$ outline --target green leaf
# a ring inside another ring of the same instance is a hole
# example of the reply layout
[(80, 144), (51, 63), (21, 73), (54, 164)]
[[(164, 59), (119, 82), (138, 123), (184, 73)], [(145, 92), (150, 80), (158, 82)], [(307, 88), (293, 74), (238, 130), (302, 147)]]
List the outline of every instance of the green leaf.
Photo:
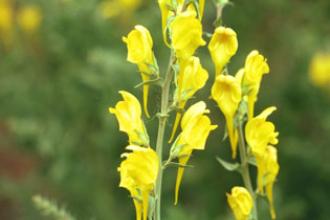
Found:
[(226, 170), (231, 171), (239, 171), (240, 167), (240, 164), (236, 162), (235, 163), (231, 163), (224, 160), (219, 157), (216, 157), (217, 160)]

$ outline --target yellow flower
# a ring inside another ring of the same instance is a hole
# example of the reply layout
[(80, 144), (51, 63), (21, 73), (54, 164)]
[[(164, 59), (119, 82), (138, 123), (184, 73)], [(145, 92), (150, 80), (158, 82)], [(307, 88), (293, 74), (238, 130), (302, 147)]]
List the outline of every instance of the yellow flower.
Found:
[(99, 9), (102, 17), (106, 19), (114, 17), (121, 15), (129, 15), (133, 13), (141, 4), (142, 3), (141, 0), (104, 0), (106, 1), (102, 1), (99, 5)]
[(14, 28), (13, 9), (9, 1), (5, 1), (3, 0), (1, 1), (0, 2), (0, 38), (3, 42), (6, 47), (10, 45), (12, 41)]
[(262, 78), (263, 75), (269, 73), (269, 67), (266, 60), (263, 55), (259, 54), (258, 50), (253, 50), (247, 57), (245, 62), (245, 66), (244, 68), (245, 72), (243, 81), (243, 85), (247, 87), (249, 91), (248, 96), (248, 114), (249, 120), (253, 118), (254, 114), (254, 105), (257, 99), (257, 96), (259, 91), (260, 85)]
[(258, 192), (262, 194), (264, 193), (264, 187), (266, 188), (266, 192), (267, 196), (270, 206), (270, 211), (272, 219), (275, 219), (276, 217), (275, 211), (273, 203), (273, 186), (276, 180), (279, 170), (279, 165), (277, 161), (277, 151), (275, 147), (268, 145), (266, 148), (265, 153), (261, 156), (257, 156), (256, 158), (258, 170), (258, 175), (257, 179), (258, 187)]
[[(195, 93), (204, 86), (208, 78), (208, 74), (207, 70), (203, 68), (200, 62), (199, 58), (193, 56), (183, 60), (179, 60), (179, 71), (178, 75), (176, 79), (176, 89), (174, 95), (174, 101), (179, 109), (183, 110), (187, 101), (192, 98)], [(173, 139), (178, 125), (181, 118), (181, 112), (177, 113), (170, 141)]]
[(204, 114), (209, 113), (209, 109), (206, 109), (206, 105), (202, 100), (189, 108), (185, 113), (182, 119), (181, 124), (182, 132), (180, 133), (172, 147), (170, 157), (173, 159), (178, 158), (180, 166), (178, 169), (175, 191), (175, 204), (177, 204), (178, 200), (179, 189), (184, 171), (184, 167), (187, 163), (190, 157), (193, 150), (204, 150), (206, 142), (210, 132), (211, 131), (217, 128), (217, 126), (211, 124), (210, 118)]
[(125, 153), (121, 156), (125, 158), (125, 160), (121, 162), (120, 166), (118, 170), (120, 173), (120, 187), (126, 188), (131, 194), (136, 210), (136, 220), (146, 220), (148, 215), (148, 209), (149, 197), (150, 193), (154, 190), (159, 169), (159, 161), (158, 157), (156, 153), (153, 149), (149, 148), (145, 148), (133, 145), (132, 144), (126, 148), (133, 151), (129, 153)]
[(232, 150), (232, 157), (236, 159), (237, 149), (238, 135), (237, 130), (234, 126), (234, 117), (240, 103), (242, 94), (241, 93), (241, 87), (239, 79), (230, 75), (226, 75), (220, 74), (216, 79), (211, 91), (212, 98), (216, 101), (219, 107), (223, 113), (226, 119), (227, 129)]
[(117, 103), (115, 108), (109, 108), (109, 112), (116, 115), (119, 125), (119, 129), (124, 132), (128, 134), (130, 144), (136, 144), (144, 146), (149, 146), (149, 138), (143, 121), (141, 117), (141, 107), (139, 102), (136, 97), (128, 92), (124, 91), (119, 92), (122, 96), (124, 100)]
[(216, 71), (216, 77), (221, 74), (224, 67), (229, 61), (231, 58), (236, 52), (238, 48), (238, 44), (236, 32), (230, 28), (228, 28), (220, 26), (221, 27), (216, 28), (214, 33), (208, 46), (209, 52), (210, 50), (211, 57), (215, 65)]
[[(151, 77), (159, 73), (155, 70), (157, 67), (157, 65), (152, 48), (153, 48), (153, 41), (149, 31), (145, 27), (140, 25), (136, 25), (134, 29), (129, 33), (127, 37), (123, 37), (123, 41), (127, 44), (128, 53), (127, 58), (128, 61), (137, 65), (141, 74), (143, 82), (145, 82), (151, 79)], [(149, 84), (143, 84), (143, 90), (144, 110), (148, 118), (149, 114), (147, 109), (147, 105), (149, 88)]]
[(235, 186), (237, 187), (233, 187), (230, 194), (227, 193), (227, 200), (230, 207), (234, 215), (236, 220), (248, 220), (250, 214), (253, 207), (253, 201), (251, 196), (247, 189), (243, 188), (245, 187), (241, 187)]
[(36, 31), (40, 26), (42, 18), (41, 12), (39, 8), (36, 6), (34, 6), (30, 5), (32, 6), (27, 6), (21, 9), (18, 14), (18, 23), (20, 27), (24, 32), (28, 33), (32, 33)]
[(276, 110), (276, 107), (269, 107), (266, 109), (260, 114), (254, 118), (247, 122), (245, 129), (245, 134), (247, 142), (252, 151), (252, 152), (256, 157), (264, 155), (267, 145), (271, 144), (275, 146), (278, 142), (277, 136), (278, 138), (279, 133), (275, 131), (275, 127), (273, 123), (268, 121), (266, 121), (268, 116), (274, 111)]
[[(183, 0), (178, 0), (177, 3), (178, 4), (176, 10), (172, 4), (172, 0), (158, 0), (159, 6), (161, 11), (162, 23), (162, 31), (165, 43), (169, 46), (168, 40), (167, 37), (167, 30), (169, 19), (169, 18), (174, 16), (174, 10), (176, 14), (182, 13), (183, 6), (185, 1)], [(205, 4), (205, 0), (199, 0), (199, 11), (200, 19), (202, 18), (204, 11)], [(197, 13), (195, 8), (192, 3), (187, 8), (189, 12), (191, 12), (196, 18)]]
[(172, 46), (175, 51), (178, 58), (182, 58), (186, 59), (194, 54), (195, 50), (199, 47), (205, 45), (206, 43), (202, 38), (202, 25), (200, 20), (195, 17), (193, 13), (187, 12), (182, 13), (175, 17), (173, 21), (170, 26), (171, 30), (171, 34)]
[(330, 85), (330, 53), (317, 53), (312, 59), (310, 66), (309, 75), (310, 78), (313, 84), (320, 87), (329, 87)]

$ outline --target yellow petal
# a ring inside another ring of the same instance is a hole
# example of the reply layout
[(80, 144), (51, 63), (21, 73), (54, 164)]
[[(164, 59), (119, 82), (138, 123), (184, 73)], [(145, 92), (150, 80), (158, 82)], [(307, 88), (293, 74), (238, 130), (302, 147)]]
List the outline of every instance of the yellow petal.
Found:
[[(150, 118), (150, 115), (148, 111), (148, 98), (149, 90), (149, 86), (148, 84), (144, 84), (143, 87), (143, 103), (144, 111), (147, 117)], [(145, 82), (151, 79), (150, 78), (148, 75), (142, 73), (141, 75), (142, 77), (143, 82)]]
[(127, 37), (123, 38), (124, 41), (127, 45), (128, 52), (127, 59), (129, 62), (137, 64), (152, 64), (153, 58), (153, 50), (152, 52), (153, 43), (152, 38), (148, 29), (141, 25), (136, 25), (134, 29), (129, 33)]
[(178, 58), (183, 58), (185, 59), (193, 55), (196, 49), (201, 46), (205, 45), (206, 43), (202, 38), (202, 25), (200, 20), (195, 17), (193, 13), (187, 12), (182, 13), (175, 17), (173, 21), (170, 26), (171, 30), (172, 47), (175, 51)]
[(263, 75), (269, 73), (269, 67), (267, 61), (267, 59), (256, 50), (253, 50), (247, 57), (245, 63), (244, 72), (245, 72), (244, 76), (243, 83), (249, 89), (248, 100), (248, 119), (250, 120), (253, 118), (254, 114), (254, 105), (257, 100), (257, 97), (259, 90), (262, 78)]
[(234, 128), (234, 118), (232, 117), (226, 117), (226, 121), (227, 129), (231, 146), (232, 152), (232, 158), (235, 159), (237, 155), (237, 151), (238, 137), (237, 129)]
[(230, 75), (224, 75), (220, 74), (217, 78), (212, 88), (211, 93), (212, 97), (217, 103), (219, 107), (225, 116), (226, 120), (228, 134), (232, 150), (232, 157), (236, 159), (237, 143), (238, 139), (236, 127), (235, 129), (234, 124), (234, 118), (240, 102), (242, 94), (239, 79)]
[(109, 112), (115, 115), (119, 123), (119, 130), (124, 132), (128, 135), (130, 143), (137, 143), (144, 146), (149, 146), (149, 137), (145, 128), (144, 122), (143, 122), (141, 117), (142, 113), (140, 104), (136, 97), (128, 92), (124, 91), (119, 92), (122, 96), (124, 101), (119, 101), (114, 108), (109, 108)]
[[(176, 83), (177, 86), (174, 95), (174, 102), (177, 103), (179, 110), (183, 110), (187, 101), (194, 96), (194, 94), (204, 86), (208, 78), (208, 74), (206, 70), (201, 66), (199, 58), (195, 57), (191, 57), (185, 60), (179, 59), (179, 71)], [(174, 139), (175, 133), (180, 121), (182, 113), (177, 113), (170, 140), (169, 143)]]
[(148, 216), (148, 212), (149, 200), (149, 193), (148, 191), (144, 191), (142, 192), (143, 204), (143, 220), (147, 220)]
[(142, 220), (142, 206), (141, 202), (136, 200), (137, 199), (133, 199), (134, 204), (136, 211), (136, 220)]
[(257, 157), (257, 156), (262, 157), (264, 154), (268, 144), (277, 144), (278, 142), (278, 132), (275, 131), (275, 126), (272, 122), (266, 121), (267, 117), (276, 109), (275, 107), (272, 107), (268, 108), (259, 115), (247, 122), (245, 129), (245, 136), (248, 144), (251, 149), (253, 154)]
[(120, 187), (123, 187), (130, 191), (133, 198), (136, 209), (136, 219), (141, 220), (141, 216), (146, 220), (148, 215), (148, 211), (149, 195), (153, 191), (155, 187), (159, 169), (160, 162), (156, 153), (153, 149), (149, 148), (140, 147), (135, 145), (130, 145), (126, 149), (133, 151), (124, 155), (126, 159), (122, 161), (118, 170), (120, 173), (121, 180), (120, 181)]
[(252, 210), (253, 206), (253, 201), (252, 197), (246, 188), (242, 187), (234, 186), (236, 187), (233, 187), (230, 194), (227, 193), (227, 200), (230, 207), (234, 215), (236, 220), (248, 220), (248, 218)]
[(203, 17), (205, 5), (205, 0), (199, 0), (199, 10), (201, 18)]
[[(175, 200), (174, 204), (177, 205), (178, 202), (179, 190), (183, 175), (184, 171), (185, 168), (181, 167), (178, 167), (178, 171), (176, 180), (175, 191)], [(185, 166), (189, 160), (190, 156), (191, 156), (191, 152), (186, 155), (179, 158), (179, 164), (183, 166)]]
[(216, 28), (214, 33), (208, 46), (209, 51), (211, 55), (211, 57), (215, 65), (216, 71), (216, 77), (221, 74), (224, 67), (229, 61), (231, 57), (235, 54), (238, 48), (238, 44), (236, 32), (230, 28), (222, 27), (223, 26)]
[(274, 219), (276, 219), (276, 215), (274, 206), (273, 201), (273, 184), (267, 184), (266, 187), (266, 192), (270, 207), (271, 218)]

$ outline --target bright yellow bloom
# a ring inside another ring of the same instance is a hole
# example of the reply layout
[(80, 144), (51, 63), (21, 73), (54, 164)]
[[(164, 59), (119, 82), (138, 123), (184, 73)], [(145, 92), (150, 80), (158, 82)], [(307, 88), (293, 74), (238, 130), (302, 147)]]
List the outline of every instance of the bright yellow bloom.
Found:
[[(159, 73), (155, 69), (157, 65), (154, 55), (153, 50), (153, 41), (149, 31), (145, 27), (140, 25), (136, 25), (134, 29), (129, 33), (127, 37), (123, 37), (123, 41), (127, 44), (128, 53), (127, 58), (128, 61), (137, 65), (141, 74), (143, 82), (145, 82), (151, 79), (151, 77)], [(147, 108), (148, 95), (149, 89), (149, 84), (145, 84), (143, 86), (143, 90), (144, 110), (148, 118), (149, 114)]]
[(247, 142), (252, 152), (256, 159), (258, 171), (257, 181), (258, 189), (258, 193), (264, 194), (264, 188), (265, 186), (267, 195), (270, 205), (271, 209), (271, 213), (272, 219), (275, 219), (275, 213), (273, 203), (273, 198), (272, 189), (277, 175), (279, 171), (279, 166), (277, 162), (277, 152), (275, 148), (269, 144), (274, 145), (278, 144), (278, 137), (277, 139), (279, 133), (275, 131), (275, 127), (272, 122), (266, 121), (268, 117), (272, 112), (276, 110), (276, 107), (269, 107), (260, 114), (247, 122), (245, 130), (245, 134)]
[(212, 98), (216, 101), (219, 107), (223, 113), (226, 119), (227, 129), (232, 150), (232, 158), (236, 158), (237, 147), (238, 137), (237, 129), (235, 129), (234, 124), (234, 118), (240, 102), (242, 94), (241, 89), (240, 80), (237, 78), (230, 75), (226, 75), (220, 74), (216, 79), (211, 91)]
[[(172, 4), (172, 0), (158, 0), (159, 6), (161, 11), (162, 21), (162, 31), (165, 43), (167, 44), (165, 45), (169, 45), (167, 37), (167, 29), (169, 20), (168, 19), (173, 16), (175, 15), (174, 12), (175, 10), (176, 14), (178, 14), (182, 13), (182, 11), (184, 4), (184, 0), (178, 0), (177, 2), (178, 4), (176, 10)], [(199, 11), (200, 19), (202, 18), (204, 11), (205, 4), (205, 0), (199, 0)], [(195, 6), (194, 8), (193, 4), (190, 4), (187, 9), (190, 12), (196, 17), (197, 13), (196, 12)]]
[(259, 90), (262, 78), (263, 75), (269, 73), (269, 67), (266, 60), (263, 55), (259, 54), (258, 50), (253, 50), (247, 57), (245, 63), (245, 68), (244, 66), (245, 72), (243, 81), (243, 85), (247, 87), (249, 91), (248, 96), (248, 114), (249, 120), (253, 118), (254, 114), (254, 105), (257, 99), (257, 97)]
[(310, 78), (313, 84), (320, 87), (330, 87), (330, 53), (317, 53), (312, 59), (310, 66), (309, 75)]
[(264, 193), (264, 187), (266, 188), (266, 192), (267, 196), (270, 206), (270, 210), (272, 219), (275, 219), (276, 217), (275, 211), (273, 203), (273, 186), (276, 180), (279, 170), (279, 165), (277, 161), (277, 151), (275, 147), (268, 145), (266, 148), (265, 153), (261, 156), (257, 156), (256, 158), (258, 170), (258, 175), (257, 179), (258, 187), (258, 192), (262, 194)]
[[(179, 60), (179, 71), (178, 75), (176, 79), (176, 88), (174, 96), (174, 101), (179, 109), (183, 110), (187, 101), (192, 98), (195, 93), (204, 86), (208, 78), (208, 74), (207, 70), (203, 68), (200, 62), (199, 58), (193, 56), (183, 60)], [(181, 118), (181, 113), (179, 112), (176, 117), (170, 141), (172, 140), (175, 134), (178, 125)]]
[(230, 194), (227, 193), (227, 200), (230, 207), (234, 215), (236, 220), (248, 220), (250, 214), (253, 207), (253, 200), (248, 190), (243, 187), (241, 187), (235, 186), (237, 187), (233, 187)]
[(228, 28), (220, 26), (221, 27), (216, 28), (214, 33), (208, 46), (209, 51), (211, 55), (211, 57), (215, 65), (216, 71), (216, 77), (221, 74), (224, 67), (227, 64), (231, 58), (236, 52), (238, 48), (238, 44), (236, 32), (230, 28)]
[(111, 18), (122, 15), (129, 15), (133, 13), (141, 4), (142, 3), (141, 0), (104, 0), (106, 1), (102, 1), (99, 5), (99, 9), (102, 17), (106, 19)]
[(128, 134), (130, 144), (136, 144), (144, 146), (149, 146), (149, 138), (143, 121), (141, 117), (142, 113), (141, 112), (141, 107), (139, 102), (136, 97), (128, 92), (124, 91), (119, 92), (122, 96), (124, 101), (119, 101), (114, 108), (109, 107), (109, 112), (115, 115), (119, 123), (119, 129), (124, 132)]
[(18, 14), (18, 23), (20, 27), (24, 32), (28, 33), (32, 33), (36, 31), (40, 26), (42, 19), (41, 11), (40, 11), (39, 7), (30, 5), (32, 6), (27, 6), (21, 9)]
[(206, 43), (202, 38), (202, 25), (200, 20), (195, 17), (193, 13), (187, 12), (182, 13), (175, 17), (173, 21), (170, 26), (171, 30), (171, 34), (172, 46), (175, 51), (178, 58), (182, 58), (186, 59), (194, 54), (195, 50), (199, 47), (205, 45)]
[(125, 160), (121, 162), (120, 166), (118, 169), (121, 178), (119, 186), (127, 189), (131, 194), (136, 210), (136, 220), (146, 220), (148, 215), (148, 209), (149, 197), (150, 193), (154, 190), (159, 169), (159, 161), (158, 157), (156, 153), (153, 149), (149, 148), (145, 148), (133, 145), (132, 144), (126, 148), (133, 151), (129, 153), (125, 153), (121, 156), (125, 158)]
[(266, 148), (269, 144), (276, 145), (278, 142), (277, 136), (278, 138), (279, 133), (275, 131), (275, 127), (273, 123), (268, 121), (266, 121), (268, 116), (274, 111), (276, 110), (276, 107), (269, 107), (266, 109), (260, 114), (254, 118), (247, 122), (245, 129), (245, 134), (247, 142), (252, 151), (253, 154), (257, 157), (261, 157), (264, 155)]
[(189, 108), (185, 113), (182, 119), (181, 124), (182, 132), (180, 133), (171, 150), (171, 158), (178, 158), (180, 166), (178, 169), (175, 191), (175, 204), (177, 204), (178, 200), (179, 189), (184, 171), (184, 167), (187, 163), (190, 157), (193, 150), (204, 150), (206, 142), (210, 132), (211, 131), (217, 128), (217, 126), (211, 124), (210, 118), (204, 114), (209, 113), (209, 111), (206, 107), (206, 102), (200, 101)]
[(13, 9), (9, 1), (1, 0), (0, 3), (0, 38), (6, 47), (11, 45), (12, 40), (13, 36), (14, 26)]

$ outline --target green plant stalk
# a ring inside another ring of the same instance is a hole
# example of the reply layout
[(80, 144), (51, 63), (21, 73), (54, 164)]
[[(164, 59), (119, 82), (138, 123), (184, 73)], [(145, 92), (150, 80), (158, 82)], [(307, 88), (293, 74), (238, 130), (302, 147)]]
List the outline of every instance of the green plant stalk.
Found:
[(256, 199), (256, 195), (253, 189), (252, 182), (251, 184), (251, 179), (249, 170), (249, 166), (247, 156), (247, 151), (245, 143), (243, 130), (242, 126), (242, 122), (240, 122), (239, 125), (238, 129), (239, 137), (239, 151), (241, 163), (241, 172), (240, 172), (245, 186), (248, 190), (252, 196), (254, 205), (253, 203), (252, 218), (254, 220), (258, 220), (257, 204)]
[(171, 82), (173, 78), (173, 73), (172, 66), (175, 61), (175, 58), (174, 53), (171, 49), (171, 53), (169, 63), (167, 69), (166, 75), (164, 77), (164, 81), (162, 85), (161, 100), (161, 109), (159, 113), (158, 112), (159, 121), (157, 138), (156, 147), (156, 151), (159, 158), (160, 164), (159, 168), (160, 167), (157, 179), (156, 186), (156, 201), (154, 215), (154, 219), (156, 220), (160, 220), (161, 218), (161, 202), (162, 180), (163, 173), (162, 162), (162, 157), (163, 151), (164, 137), (167, 119), (168, 118), (169, 106), (169, 97)]

